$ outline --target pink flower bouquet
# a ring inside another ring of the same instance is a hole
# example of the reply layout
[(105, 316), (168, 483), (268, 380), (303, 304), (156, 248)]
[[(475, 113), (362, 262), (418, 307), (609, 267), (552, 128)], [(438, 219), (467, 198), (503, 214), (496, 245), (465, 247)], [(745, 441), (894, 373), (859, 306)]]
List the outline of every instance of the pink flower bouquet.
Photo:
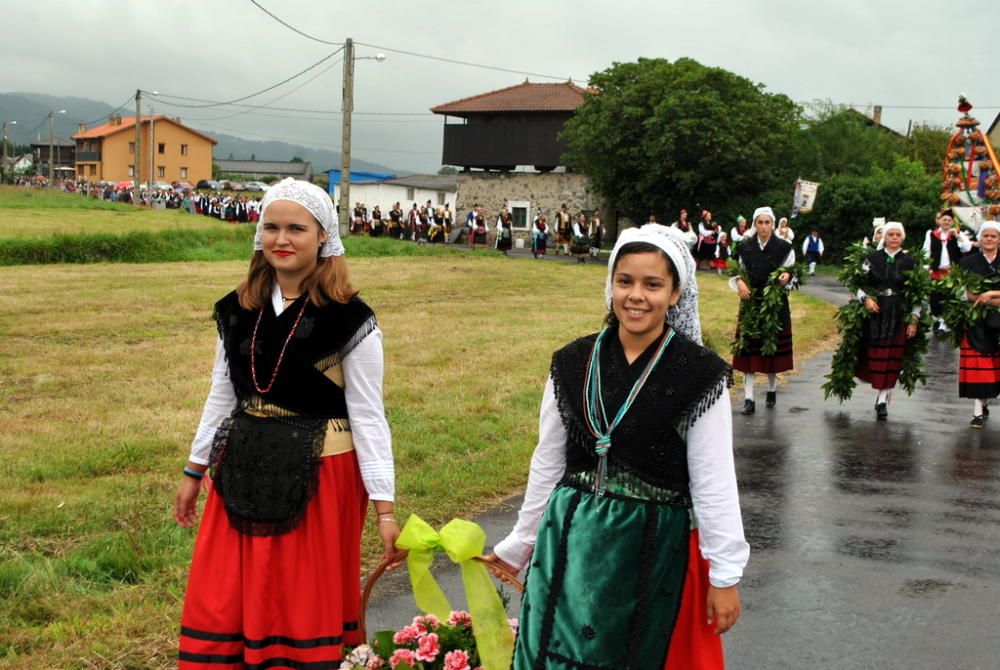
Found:
[[(339, 670), (482, 670), (475, 640), (473, 636), (471, 615), (465, 611), (453, 611), (444, 623), (432, 614), (420, 615), (414, 618), (411, 623), (397, 631), (385, 631), (377, 634), (371, 646), (364, 644), (347, 651), (347, 655)], [(517, 620), (512, 619), (508, 622), (516, 634)]]

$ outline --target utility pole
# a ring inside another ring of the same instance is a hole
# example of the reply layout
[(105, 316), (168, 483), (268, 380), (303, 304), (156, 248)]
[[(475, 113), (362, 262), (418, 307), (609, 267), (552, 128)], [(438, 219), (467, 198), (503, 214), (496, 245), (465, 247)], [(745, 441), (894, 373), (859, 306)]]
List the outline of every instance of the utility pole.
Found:
[(2, 163), (0, 163), (0, 177), (2, 177), (2, 183), (6, 183), (8, 180), (8, 167), (7, 163), (8, 159), (8, 138), (7, 134), (8, 124), (14, 125), (18, 121), (11, 121), (9, 122), (5, 120), (2, 126), (2, 141), (3, 145), (2, 154)]
[(141, 113), (141, 89), (137, 89), (135, 97), (136, 106), (135, 115), (135, 130), (133, 172), (134, 170), (134, 181), (133, 204), (137, 205), (141, 205), (139, 185), (140, 183), (140, 157)]
[(353, 83), (354, 61), (354, 47), (352, 38), (347, 38), (345, 42), (343, 62), (344, 66), (342, 107), (343, 111), (342, 140), (342, 158), (340, 188), (339, 217), (339, 232), (342, 237), (346, 237), (350, 220), (349, 213), (350, 178), (351, 164), (351, 114), (353, 110)]
[(48, 169), (49, 185), (49, 189), (54, 188), (53, 151), (54, 138), (53, 135), (53, 117), (54, 111), (50, 110), (48, 118), (50, 129), (48, 160), (49, 170)]
[(152, 197), (155, 158), (156, 152), (156, 145), (154, 139), (154, 111), (151, 106), (150, 111), (151, 116), (150, 121), (149, 148), (150, 154), (150, 169), (148, 183), (148, 190)]

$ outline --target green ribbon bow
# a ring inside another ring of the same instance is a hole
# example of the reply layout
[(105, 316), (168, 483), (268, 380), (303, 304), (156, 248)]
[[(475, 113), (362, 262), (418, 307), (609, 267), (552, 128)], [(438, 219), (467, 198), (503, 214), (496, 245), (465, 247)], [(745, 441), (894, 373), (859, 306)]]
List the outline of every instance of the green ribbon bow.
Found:
[(407, 565), (416, 603), (420, 609), (446, 621), (452, 610), (449, 602), (430, 571), (435, 552), (444, 551), (452, 561), (460, 565), (475, 638), (482, 666), (486, 670), (509, 670), (513, 656), (514, 638), (501, 600), (484, 565), (472, 559), (482, 554), (487, 534), (478, 524), (455, 518), (437, 531), (413, 513), (409, 518), (396, 542), (397, 547), (408, 550)]

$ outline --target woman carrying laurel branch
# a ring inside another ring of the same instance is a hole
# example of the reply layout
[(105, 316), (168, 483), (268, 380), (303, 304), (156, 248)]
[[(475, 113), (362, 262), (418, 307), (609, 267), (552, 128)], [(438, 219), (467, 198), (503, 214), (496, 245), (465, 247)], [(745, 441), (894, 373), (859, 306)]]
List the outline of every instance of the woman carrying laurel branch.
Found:
[[(905, 229), (900, 222), (887, 222), (883, 228), (883, 237), (878, 249), (868, 255), (861, 268), (865, 274), (862, 286), (850, 286), (868, 314), (866, 326), (859, 352), (856, 376), (878, 391), (875, 406), (876, 420), (886, 420), (888, 416), (887, 405), (891, 390), (895, 387), (903, 367), (906, 342), (918, 334), (922, 300), (906, 299), (906, 274), (917, 267), (916, 261), (902, 250), (902, 243), (905, 238)], [(914, 305), (908, 314), (905, 308), (908, 303)]]
[(518, 522), (489, 559), (518, 571), (530, 562), (522, 602), (513, 669), (628, 668), (639, 670), (722, 667), (721, 637), (740, 617), (738, 585), (750, 552), (742, 528), (732, 448), (729, 365), (700, 344), (695, 263), (683, 238), (664, 226), (653, 224), (623, 231), (612, 251), (606, 285), (607, 326), (599, 333), (580, 338), (555, 353), (542, 399), (538, 441)]
[(1000, 308), (1000, 259), (997, 254), (1000, 243), (1000, 223), (991, 221), (982, 223), (978, 232), (979, 252), (971, 255), (960, 261), (962, 270), (975, 276), (980, 284), (976, 293), (966, 287), (966, 296), (981, 313), (975, 324), (967, 329), (961, 343), (959, 379), (959, 397), (973, 399), (973, 417), (969, 425), (976, 430), (982, 428), (989, 414), (988, 401), (1000, 395)]
[[(792, 282), (795, 253), (792, 244), (774, 235), (774, 214), (770, 207), (759, 207), (753, 214), (754, 234), (743, 241), (734, 257), (740, 272), (730, 280), (730, 286), (737, 291), (741, 300), (737, 328), (736, 343), (733, 359), (733, 369), (744, 373), (744, 398), (743, 415), (750, 415), (755, 413), (754, 388), (756, 373), (768, 374), (767, 408), (773, 408), (776, 403), (777, 373), (793, 369), (793, 346), (791, 322), (787, 291), (780, 290), (780, 304), (775, 323), (766, 323), (759, 318), (766, 310), (762, 311), (766, 291), (770, 288), (776, 272), (778, 285), (783, 289)], [(768, 339), (773, 340), (774, 351), (765, 344)]]
[(383, 356), (381, 336), (373, 313), (350, 282), (334, 209), (328, 195), (315, 185), (289, 178), (272, 187), (264, 197), (247, 279), (214, 306), (219, 336), (210, 392), (174, 504), (176, 523), (187, 528), (198, 521), (197, 500), (206, 468), (212, 467), (212, 478), (194, 550), (182, 617), (179, 668), (260, 667), (338, 667), (344, 645), (359, 644), (361, 534), (370, 497), (373, 501), (386, 558), (395, 553), (394, 544), (400, 532), (393, 513), (394, 465), (382, 398)]

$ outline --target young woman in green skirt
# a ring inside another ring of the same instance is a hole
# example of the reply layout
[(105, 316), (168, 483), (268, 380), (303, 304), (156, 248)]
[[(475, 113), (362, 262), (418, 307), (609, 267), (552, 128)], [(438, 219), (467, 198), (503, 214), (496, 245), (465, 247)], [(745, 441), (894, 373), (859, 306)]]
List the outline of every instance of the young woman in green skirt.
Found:
[[(723, 667), (720, 634), (736, 623), (740, 610), (737, 586), (750, 553), (742, 528), (732, 448), (729, 365), (701, 344), (693, 260), (684, 240), (662, 225), (653, 224), (623, 231), (611, 255), (606, 290), (607, 326), (599, 333), (580, 338), (555, 353), (542, 400), (538, 442), (519, 519), (510, 535), (497, 545), (492, 560), (527, 572), (513, 669), (622, 670)], [(707, 580), (697, 578), (707, 565)]]

